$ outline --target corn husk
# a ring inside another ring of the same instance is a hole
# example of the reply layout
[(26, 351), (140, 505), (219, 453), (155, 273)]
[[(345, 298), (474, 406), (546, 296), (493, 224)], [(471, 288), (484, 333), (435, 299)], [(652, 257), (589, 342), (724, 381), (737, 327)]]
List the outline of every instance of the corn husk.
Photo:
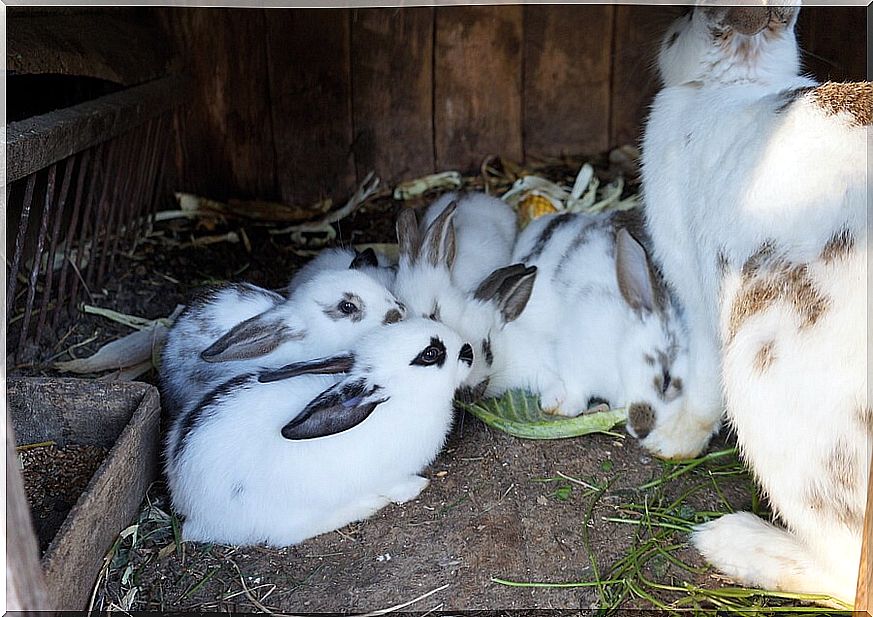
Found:
[(449, 171), (430, 175), (401, 183), (396, 186), (392, 196), (396, 200), (405, 201), (422, 195), (431, 190), (438, 189), (449, 189), (460, 188), (462, 184), (462, 177), (460, 173), (456, 171)]

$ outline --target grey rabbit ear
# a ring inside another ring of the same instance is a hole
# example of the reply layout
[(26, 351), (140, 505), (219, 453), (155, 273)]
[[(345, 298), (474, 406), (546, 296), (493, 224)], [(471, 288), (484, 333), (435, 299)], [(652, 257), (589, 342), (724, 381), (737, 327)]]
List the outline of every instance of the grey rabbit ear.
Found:
[(506, 278), (497, 293), (497, 300), (499, 309), (505, 323), (511, 322), (518, 318), (525, 308), (532, 294), (537, 271), (536, 266), (531, 266), (518, 273)]
[(405, 259), (411, 264), (417, 261), (421, 243), (419, 229), (416, 215), (413, 209), (409, 208), (404, 208), (398, 216), (396, 223), (396, 232), (399, 248), (399, 254), (401, 259)]
[(259, 357), (269, 354), (282, 344), (289, 341), (303, 339), (306, 334), (294, 330), (276, 316), (269, 315), (269, 310), (246, 320), (238, 324), (199, 354), (202, 359), (207, 362), (221, 362), (250, 359)]
[(432, 222), (426, 230), (422, 243), (423, 256), (432, 266), (445, 265), (447, 269), (452, 270), (456, 254), (456, 234), (453, 220), (458, 204), (454, 199), (443, 210)]
[(388, 397), (380, 395), (380, 386), (367, 386), (365, 379), (350, 382), (346, 381), (333, 385), (315, 398), (291, 421), (284, 426), (281, 431), (283, 437), (290, 440), (312, 439), (336, 434), (350, 429), (364, 421), (375, 409), (378, 405), (387, 401)]
[(373, 248), (370, 247), (361, 252), (356, 251), (356, 255), (350, 265), (350, 269), (360, 269), (366, 267), (378, 267), (378, 261), (377, 256)]
[(258, 381), (264, 383), (272, 382), (290, 378), (305, 374), (333, 374), (350, 372), (354, 364), (354, 355), (349, 352), (307, 361), (295, 362), (274, 370), (261, 371)]
[(494, 271), (482, 281), (474, 293), (474, 298), (484, 301), (491, 301), (495, 302), (505, 323), (513, 321), (518, 318), (526, 306), (532, 293), (537, 271), (536, 266), (529, 266), (519, 263), (503, 267)]
[(622, 296), (628, 305), (635, 310), (645, 312), (655, 312), (657, 308), (655, 285), (647, 257), (644, 249), (625, 228), (621, 228), (616, 235), (616, 275), (619, 288)]

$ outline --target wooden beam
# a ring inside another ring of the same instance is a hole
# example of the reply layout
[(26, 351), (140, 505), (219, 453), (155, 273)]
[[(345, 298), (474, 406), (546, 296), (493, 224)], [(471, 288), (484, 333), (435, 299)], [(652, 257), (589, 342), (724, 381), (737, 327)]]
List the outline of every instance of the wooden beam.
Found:
[(109, 95), (68, 108), (51, 112), (7, 125), (6, 136), (7, 140), (6, 177), (7, 183), (19, 179), (82, 150), (112, 138), (176, 106), (183, 100), (187, 92), (187, 79), (180, 75), (172, 75), (127, 90)]
[(870, 536), (873, 532), (873, 459), (872, 457), (869, 466), (866, 509), (863, 530), (863, 537), (854, 610), (858, 612), (865, 612), (869, 615), (873, 615), (873, 537)]
[(29, 507), (19, 467), (11, 421), (7, 408), (6, 419), (6, 486), (7, 490), (6, 509), (6, 611), (43, 611), (51, 609), (50, 600), (40, 562), (39, 553)]

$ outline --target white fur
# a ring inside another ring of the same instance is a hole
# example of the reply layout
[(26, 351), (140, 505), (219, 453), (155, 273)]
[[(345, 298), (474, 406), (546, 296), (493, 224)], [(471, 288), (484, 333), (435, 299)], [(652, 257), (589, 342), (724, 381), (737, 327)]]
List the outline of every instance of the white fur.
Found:
[[(456, 233), (455, 221), (450, 217), (447, 225), (439, 227), (428, 223), (417, 239), (399, 237), (400, 255), (394, 290), (395, 295), (405, 304), (410, 315), (434, 319), (446, 324), (471, 343), (474, 349), (473, 365), (465, 381), (462, 396), (470, 401), (483, 394), (491, 377), (492, 365), (487, 362), (488, 346), (495, 357), (501, 353), (502, 344), (500, 339), (508, 318), (501, 309), (510, 298), (506, 297), (477, 297), (475, 285), (472, 289), (462, 288), (454, 275), (456, 266), (464, 254), (460, 250), (461, 240), (446, 240)], [(429, 209), (428, 215), (435, 211), (439, 215), (452, 199), (442, 199), (434, 204), (436, 210)], [(483, 260), (489, 263), (499, 263), (488, 250)], [(471, 202), (460, 202), (452, 217), (457, 217), (461, 210), (462, 203), (477, 204), (475, 199)], [(457, 247), (454, 256), (449, 254), (451, 244)], [(483, 279), (491, 273), (490, 269), (483, 275)], [(402, 237), (403, 231), (398, 228), (398, 235)], [(472, 250), (469, 244), (467, 258)]]
[[(663, 45), (660, 64), (665, 86), (655, 99), (643, 143), (643, 182), (649, 228), (657, 258), (688, 314), (692, 366), (686, 407), (681, 415), (658, 419), (658, 425), (644, 444), (662, 457), (699, 453), (718, 426), (724, 403), (744, 455), (787, 531), (742, 514), (726, 517), (698, 529), (694, 541), (707, 559), (742, 583), (796, 592), (827, 593), (851, 604), (859, 558), (870, 439), (857, 415), (870, 401), (866, 359), (866, 186), (869, 127), (854, 126), (848, 113), (833, 114), (819, 107), (810, 94), (787, 100), (784, 92), (815, 83), (798, 75), (798, 52), (791, 22), (787, 29), (763, 32), (751, 37), (735, 34), (727, 47), (710, 43), (704, 12), (697, 8), (691, 20), (679, 19), (669, 34), (681, 32), (674, 46)], [(768, 241), (779, 259), (792, 266), (807, 266), (808, 281), (828, 301), (825, 312), (813, 325), (804, 325), (792, 302), (776, 301), (743, 322), (734, 335), (731, 317), (733, 305), (744, 284), (741, 266)], [(820, 257), (824, 245), (842, 228), (855, 239), (850, 254), (826, 264)], [(829, 476), (827, 458), (837, 450), (854, 472), (842, 483)], [(753, 367), (758, 351), (771, 340), (774, 344), (774, 362), (764, 371)]]
[(517, 232), (516, 214), (510, 206), (500, 199), (480, 192), (458, 193), (452, 192), (441, 196), (427, 208), (420, 224), (420, 229), (422, 236), (430, 224), (434, 221), (450, 202), (457, 201), (458, 206), (454, 218), (457, 245), (455, 262), (452, 271), (452, 279), (461, 290), (471, 292), (492, 272), (498, 268), (509, 264)]
[[(436, 457), (450, 428), (452, 417), (452, 395), (470, 367), (459, 358), (462, 339), (442, 325), (428, 320), (410, 320), (379, 328), (353, 346), (354, 366), (346, 376), (304, 375), (270, 383), (258, 383), (256, 374), (208, 403), (187, 438), (169, 479), (174, 508), (185, 515), (184, 539), (229, 544), (291, 545), (369, 516), (390, 502), (401, 503), (415, 498), (428, 482), (417, 474)], [(281, 428), (296, 417), (308, 403), (333, 384), (364, 379), (369, 386), (379, 385), (378, 396), (386, 399), (363, 422), (343, 432), (313, 439), (289, 440), (282, 437)], [(433, 336), (444, 342), (447, 352), (443, 367), (410, 365), (420, 350), (428, 346)]]
[[(318, 254), (299, 269), (292, 277), (287, 287), (286, 292), (288, 296), (292, 296), (296, 289), (313, 278), (318, 273), (324, 271), (337, 271), (349, 269), (357, 254), (354, 249), (345, 247), (335, 247), (322, 250)], [(366, 266), (358, 269), (362, 272), (370, 276), (387, 288), (392, 289), (394, 282), (395, 271), (391, 262), (384, 254), (376, 252), (379, 267)]]
[[(405, 312), (390, 291), (365, 274), (358, 271), (345, 269), (340, 271), (321, 271), (300, 286), (291, 298), (287, 299), (249, 284), (238, 284), (214, 291), (203, 299), (189, 305), (170, 330), (162, 355), (161, 389), (164, 406), (171, 417), (184, 417), (208, 392), (234, 375), (264, 367), (277, 367), (291, 362), (334, 353), (350, 346), (361, 336), (381, 325), (391, 311), (403, 316)], [(284, 333), (285, 337), (272, 351), (244, 359), (215, 362), (206, 362), (200, 354), (245, 320), (254, 320), (263, 334)], [(363, 318), (357, 321), (347, 318), (333, 319), (324, 312), (337, 306), (349, 292), (363, 301)], [(168, 444), (173, 445), (178, 438), (176, 422), (167, 435)]]
[[(682, 405), (681, 389), (686, 369), (685, 336), (677, 313), (666, 297), (666, 305), (651, 311), (633, 309), (619, 290), (612, 217), (566, 214), (540, 217), (525, 228), (518, 241), (512, 260), (537, 265), (538, 275), (528, 306), (518, 320), (506, 326), (499, 358), (501, 364), (495, 369), (489, 393), (496, 394), (511, 388), (526, 388), (540, 395), (542, 406), (562, 415), (574, 416), (586, 410), (591, 397), (606, 399), (612, 406), (632, 407), (648, 404), (663, 415)], [(662, 394), (656, 384), (666, 368), (673, 382)], [(542, 239), (549, 226), (566, 221), (555, 229), (543, 246)], [(538, 242), (544, 249), (531, 255)], [(634, 422), (628, 422), (629, 430), (634, 434)], [(655, 361), (652, 365), (645, 361), (647, 355)]]

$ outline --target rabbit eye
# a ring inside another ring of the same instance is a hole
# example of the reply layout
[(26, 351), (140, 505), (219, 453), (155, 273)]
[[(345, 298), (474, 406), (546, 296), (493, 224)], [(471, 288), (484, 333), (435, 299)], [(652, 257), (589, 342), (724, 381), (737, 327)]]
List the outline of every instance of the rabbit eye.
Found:
[(416, 358), (411, 363), (412, 365), (425, 366), (430, 366), (434, 365), (443, 366), (446, 356), (446, 349), (443, 343), (438, 339), (432, 337), (431, 344), (418, 354)]
[(352, 302), (344, 300), (339, 303), (338, 308), (340, 312), (346, 315), (350, 315), (358, 312), (359, 310), (357, 306)]

